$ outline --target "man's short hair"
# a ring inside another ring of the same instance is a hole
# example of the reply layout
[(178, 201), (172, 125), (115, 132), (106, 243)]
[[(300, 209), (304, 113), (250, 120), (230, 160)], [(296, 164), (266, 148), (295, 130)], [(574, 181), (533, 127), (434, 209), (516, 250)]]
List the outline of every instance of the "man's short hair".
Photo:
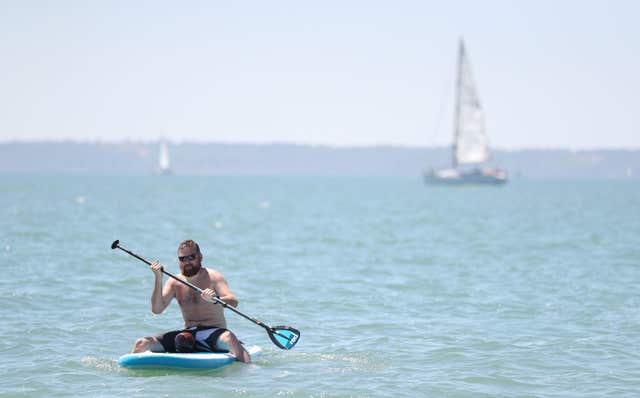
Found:
[(180, 244), (178, 248), (178, 252), (183, 249), (186, 248), (195, 248), (197, 253), (201, 252), (200, 251), (199, 246), (195, 241), (191, 240), (185, 240)]

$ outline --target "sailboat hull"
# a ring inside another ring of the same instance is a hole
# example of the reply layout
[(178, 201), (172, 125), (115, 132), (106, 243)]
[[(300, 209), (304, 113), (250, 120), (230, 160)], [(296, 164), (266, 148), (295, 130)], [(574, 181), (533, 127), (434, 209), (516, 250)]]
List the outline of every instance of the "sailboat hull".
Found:
[(448, 169), (434, 170), (424, 173), (424, 180), (426, 184), (431, 185), (500, 185), (504, 184), (508, 181), (507, 173), (503, 170), (495, 168), (476, 168), (471, 170)]

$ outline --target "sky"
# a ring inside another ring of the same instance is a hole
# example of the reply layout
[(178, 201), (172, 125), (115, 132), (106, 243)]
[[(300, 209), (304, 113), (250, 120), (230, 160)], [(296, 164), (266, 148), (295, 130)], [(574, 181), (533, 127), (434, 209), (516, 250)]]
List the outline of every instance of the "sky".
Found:
[(640, 1), (477, 1), (377, 0), (359, 1), (250, 0), (170, 1), (70, 1), (0, 0), (0, 142), (44, 140), (115, 141), (153, 141), (163, 138), (175, 142), (288, 143), (344, 147), (391, 145), (417, 147), (448, 146), (452, 139), (456, 55), (458, 38), (464, 38), (481, 102), (485, 110), (487, 131), (492, 148), (507, 150), (534, 148), (594, 149), (599, 148), (640, 149)]

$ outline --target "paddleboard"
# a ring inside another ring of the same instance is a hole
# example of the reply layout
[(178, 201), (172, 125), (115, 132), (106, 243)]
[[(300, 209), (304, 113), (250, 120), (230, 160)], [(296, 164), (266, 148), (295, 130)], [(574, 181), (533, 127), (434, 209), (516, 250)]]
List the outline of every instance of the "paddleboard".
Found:
[[(185, 353), (159, 353), (148, 351), (140, 353), (133, 353), (124, 355), (119, 358), (118, 363), (120, 366), (131, 369), (216, 369), (230, 364), (235, 361), (235, 357), (229, 353), (213, 353), (207, 352)], [(261, 348), (257, 346), (251, 346), (246, 348), (250, 355), (252, 360), (261, 353)]]

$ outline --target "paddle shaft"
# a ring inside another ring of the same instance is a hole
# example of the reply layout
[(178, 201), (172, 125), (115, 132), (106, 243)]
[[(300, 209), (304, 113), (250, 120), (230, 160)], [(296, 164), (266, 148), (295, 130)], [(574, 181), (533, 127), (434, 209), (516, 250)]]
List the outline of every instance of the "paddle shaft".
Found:
[[(275, 333), (282, 337), (287, 338), (286, 336), (283, 336), (267, 325), (260, 321), (243, 313), (234, 307), (228, 304), (222, 300), (216, 297), (212, 297), (213, 301), (232, 311), (250, 321), (266, 329), (270, 333)], [(162, 273), (172, 278), (198, 292), (198, 293), (202, 293), (204, 291), (202, 289), (189, 282), (179, 278), (173, 274), (161, 268)], [(118, 248), (119, 249), (149, 265), (153, 264), (144, 258), (123, 247), (116, 241), (112, 245), (112, 249)]]

